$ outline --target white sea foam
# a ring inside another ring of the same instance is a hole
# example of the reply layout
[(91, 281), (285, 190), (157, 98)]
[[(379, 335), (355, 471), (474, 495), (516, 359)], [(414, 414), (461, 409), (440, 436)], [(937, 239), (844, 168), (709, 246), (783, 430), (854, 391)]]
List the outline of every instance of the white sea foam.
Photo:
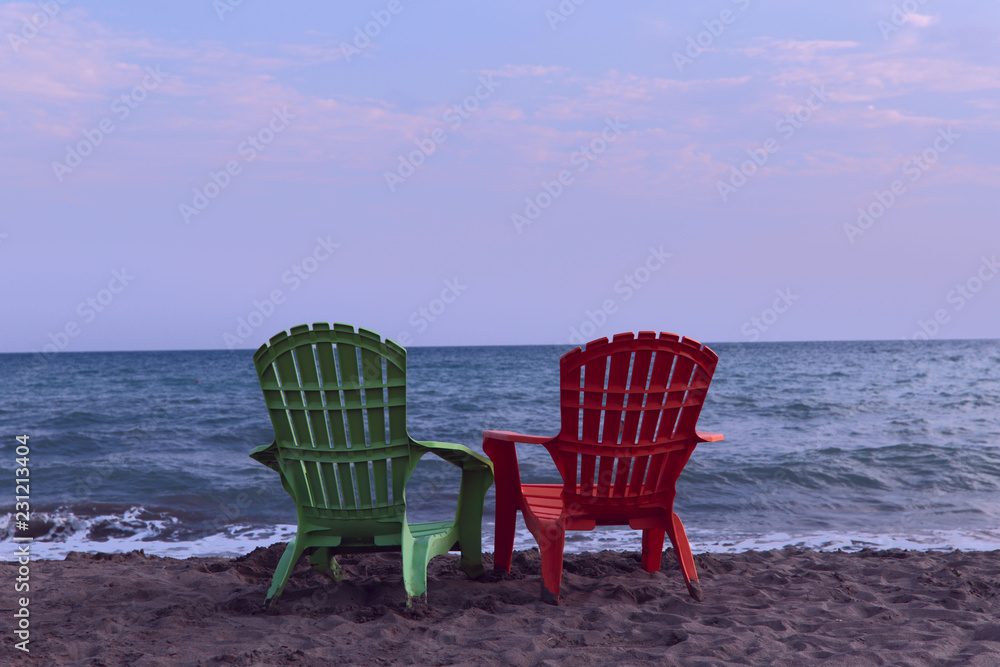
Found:
[[(695, 532), (689, 534), (689, 542), (694, 553), (739, 553), (751, 550), (763, 551), (788, 547), (806, 548), (818, 551), (858, 551), (865, 549), (944, 550), (987, 551), (1000, 550), (1000, 531), (949, 531), (937, 530), (915, 535), (869, 534), (845, 534), (830, 532), (820, 532), (808, 534), (773, 533), (757, 535), (742, 535), (727, 539)], [(606, 550), (637, 551), (641, 550), (641, 532), (626, 528), (600, 527), (592, 531), (569, 532), (566, 536), (565, 551), (569, 553)], [(520, 519), (515, 534), (514, 549), (523, 550), (538, 546)], [(493, 529), (491, 524), (484, 532), (484, 550), (493, 550)], [(670, 547), (668, 538), (664, 547)]]
[[(930, 531), (921, 535), (846, 535), (828, 532), (805, 535), (774, 533), (763, 535), (744, 535), (731, 539), (718, 539), (711, 536), (694, 534), (689, 537), (693, 553), (738, 553), (750, 550), (762, 551), (789, 547), (806, 548), (821, 551), (876, 549), (993, 551), (1000, 549), (1000, 531), (969, 532), (957, 531)], [(113, 538), (98, 542), (89, 539), (85, 530), (69, 534), (57, 541), (35, 541), (31, 543), (31, 551), (34, 558), (60, 560), (72, 551), (95, 553), (123, 553), (141, 549), (147, 554), (181, 559), (192, 557), (234, 557), (246, 554), (258, 547), (266, 547), (279, 542), (286, 542), (295, 536), (296, 526), (284, 524), (265, 528), (240, 525), (229, 527), (225, 532), (190, 540), (152, 540), (149, 532), (141, 532), (126, 538)], [(565, 549), (567, 553), (608, 550), (640, 551), (641, 532), (625, 528), (603, 527), (592, 531), (574, 531), (567, 534)], [(524, 526), (519, 524), (515, 534), (515, 550), (526, 550), (537, 547), (537, 543)], [(483, 551), (493, 552), (493, 524), (486, 523), (483, 534)], [(0, 560), (13, 560), (14, 545), (6, 538), (0, 541)]]
[[(176, 530), (180, 527), (180, 520), (163, 513), (153, 513), (141, 506), (133, 506), (119, 514), (101, 514), (85, 517), (61, 508), (50, 512), (35, 512), (31, 514), (30, 524), (36, 528), (40, 525), (48, 527), (46, 534), (37, 536), (40, 540), (50, 542), (64, 542), (82, 534), (92, 539), (100, 539), (104, 536), (113, 537), (115, 533), (127, 534), (131, 537), (139, 539), (154, 538)], [(0, 541), (11, 539), (15, 534), (15, 514), (0, 515)]]
[(755, 550), (779, 549), (788, 546), (813, 549), (819, 551), (858, 551), (865, 549), (942, 550), (991, 551), (1000, 549), (1000, 531), (949, 531), (937, 530), (915, 535), (869, 534), (848, 535), (828, 532), (803, 535), (793, 535), (785, 533), (774, 533), (757, 536), (745, 536), (734, 540), (704, 539), (691, 539), (691, 545), (694, 552), (733, 553)]
[[(134, 534), (123, 537), (111, 537), (98, 541), (91, 538), (88, 528), (95, 524), (107, 525), (120, 521), (120, 517), (101, 516), (87, 519), (76, 517), (62, 517), (59, 524), (62, 528), (71, 526), (73, 530), (59, 530), (54, 537), (40, 538), (29, 543), (32, 557), (37, 559), (62, 560), (71, 552), (98, 553), (124, 553), (140, 550), (149, 555), (178, 558), (221, 556), (234, 557), (243, 555), (258, 547), (266, 547), (277, 542), (286, 542), (295, 536), (296, 525), (279, 525), (265, 528), (237, 525), (229, 527), (223, 532), (195, 539), (179, 540), (158, 539), (165, 529), (178, 520), (171, 518), (142, 522), (145, 527), (139, 527)], [(0, 561), (15, 560), (15, 544), (7, 534), (0, 541)], [(0, 526), (4, 525), (0, 516)]]

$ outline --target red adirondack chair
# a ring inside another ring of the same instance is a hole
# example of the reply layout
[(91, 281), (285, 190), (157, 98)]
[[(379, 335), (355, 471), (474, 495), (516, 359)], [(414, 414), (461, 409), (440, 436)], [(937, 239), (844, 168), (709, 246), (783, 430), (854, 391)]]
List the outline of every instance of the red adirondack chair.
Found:
[[(517, 510), (522, 512), (526, 525), (539, 544), (542, 562), (542, 598), (551, 604), (559, 601), (565, 530), (591, 530), (597, 525), (626, 525), (642, 531), (642, 567), (649, 572), (659, 571), (665, 534), (670, 537), (691, 597), (703, 599), (692, 554), (682, 523), (673, 510), (676, 481), (697, 443), (722, 441), (723, 436), (694, 430), (719, 357), (700, 342), (668, 333), (643, 332), (617, 334), (610, 343), (604, 337), (567, 353), (560, 359), (561, 431), (554, 437), (526, 435), (504, 431), (485, 431), (483, 448), (494, 464), (496, 495), (495, 569), (510, 571)], [(521, 484), (514, 443), (543, 445), (553, 458), (564, 484)]]

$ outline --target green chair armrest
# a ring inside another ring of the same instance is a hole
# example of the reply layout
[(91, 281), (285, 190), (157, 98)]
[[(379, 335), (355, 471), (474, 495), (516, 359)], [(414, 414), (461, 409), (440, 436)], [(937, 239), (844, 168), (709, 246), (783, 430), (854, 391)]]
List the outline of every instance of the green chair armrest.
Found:
[(250, 452), (249, 456), (260, 463), (280, 473), (280, 468), (277, 456), (278, 448), (275, 440), (270, 445), (263, 445), (255, 448)]
[(282, 486), (293, 499), (296, 498), (294, 491), (283, 473), (277, 456), (278, 447), (275, 441), (270, 444), (257, 447), (250, 452), (249, 456), (255, 460), (278, 473)]
[(482, 519), (486, 493), (494, 481), (493, 466), (490, 460), (461, 445), (450, 443), (427, 441), (416, 441), (411, 438), (410, 442), (414, 453), (411, 457), (413, 466), (423, 454), (430, 452), (462, 469), (459, 487), (455, 521), (458, 531), (462, 555), (459, 566), (470, 578), (477, 578), (485, 574), (481, 559)]
[(411, 445), (419, 451), (418, 458), (425, 453), (432, 453), (458, 467), (465, 469), (475, 469), (488, 468), (492, 472), (493, 466), (489, 459), (460, 444), (429, 441), (418, 441), (410, 438)]

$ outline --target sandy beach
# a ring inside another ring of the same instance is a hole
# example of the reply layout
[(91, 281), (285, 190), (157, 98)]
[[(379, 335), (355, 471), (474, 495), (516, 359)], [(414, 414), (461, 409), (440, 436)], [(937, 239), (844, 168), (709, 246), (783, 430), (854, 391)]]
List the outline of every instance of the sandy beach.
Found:
[[(688, 597), (670, 550), (663, 555), (663, 572), (648, 574), (639, 567), (638, 553), (603, 552), (566, 555), (562, 604), (553, 607), (540, 601), (539, 557), (536, 551), (516, 552), (511, 574), (493, 572), (488, 554), (486, 578), (472, 582), (453, 568), (457, 555), (450, 554), (432, 561), (427, 602), (405, 607), (397, 554), (369, 554), (340, 557), (350, 580), (337, 585), (312, 572), (302, 560), (276, 608), (261, 607), (282, 544), (238, 558), (163, 558), (141, 554), (71, 554), (63, 561), (32, 562), (30, 657), (15, 649), (11, 630), (3, 632), (3, 655), (36, 664), (81, 665), (267, 665), (386, 664), (587, 665), (656, 663), (670, 665), (1000, 665), (1000, 552), (928, 552), (906, 551), (819, 552), (792, 549), (725, 555), (696, 555), (706, 600), (697, 604)], [(0, 612), (9, 619), (16, 602), (7, 594)], [(13, 581), (16, 564), (0, 564), (6, 581)]]

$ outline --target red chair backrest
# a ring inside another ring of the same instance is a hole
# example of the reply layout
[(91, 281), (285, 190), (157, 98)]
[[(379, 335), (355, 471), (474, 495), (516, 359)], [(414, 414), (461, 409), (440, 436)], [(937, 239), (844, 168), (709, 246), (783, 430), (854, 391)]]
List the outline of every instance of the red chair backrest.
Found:
[(561, 428), (555, 459), (564, 479), (564, 500), (596, 508), (634, 504), (659, 504), (668, 496), (672, 498), (674, 485), (693, 448), (697, 421), (718, 360), (717, 354), (697, 341), (668, 333), (642, 332), (617, 334), (610, 343), (606, 338), (593, 341), (564, 355), (560, 360)]

